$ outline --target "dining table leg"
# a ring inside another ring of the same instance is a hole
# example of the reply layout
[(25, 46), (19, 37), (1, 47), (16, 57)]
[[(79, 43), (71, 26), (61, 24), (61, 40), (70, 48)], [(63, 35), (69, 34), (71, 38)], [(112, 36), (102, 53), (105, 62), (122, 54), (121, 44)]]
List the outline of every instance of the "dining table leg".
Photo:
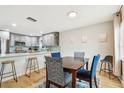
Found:
[(88, 71), (88, 61), (86, 64), (86, 68)]
[(76, 84), (77, 72), (78, 71), (74, 70), (72, 72), (72, 88), (75, 88), (76, 86)]
[(46, 69), (46, 88), (50, 87), (49, 86), (48, 76), (47, 67)]

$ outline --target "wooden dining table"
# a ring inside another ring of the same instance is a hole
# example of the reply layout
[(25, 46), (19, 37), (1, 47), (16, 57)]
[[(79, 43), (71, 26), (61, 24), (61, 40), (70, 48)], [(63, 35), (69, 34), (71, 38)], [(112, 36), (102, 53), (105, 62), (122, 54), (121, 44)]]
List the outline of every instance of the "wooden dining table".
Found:
[(78, 71), (82, 66), (83, 68), (86, 64), (86, 69), (88, 69), (88, 64), (89, 58), (86, 58), (85, 62), (81, 59), (80, 58), (76, 58), (67, 56), (68, 57), (62, 57), (63, 68), (67, 69), (71, 72), (69, 73), (72, 73), (72, 88), (75, 88), (76, 86), (77, 70)]

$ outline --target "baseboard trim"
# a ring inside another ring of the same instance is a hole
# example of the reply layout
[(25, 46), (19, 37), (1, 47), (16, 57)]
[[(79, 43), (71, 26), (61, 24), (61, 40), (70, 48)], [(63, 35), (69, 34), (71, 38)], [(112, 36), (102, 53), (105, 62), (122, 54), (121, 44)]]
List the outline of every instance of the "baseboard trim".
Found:
[(121, 82), (123, 89), (124, 87), (124, 81), (122, 79)]
[(124, 88), (124, 81), (119, 77), (118, 76), (119, 81), (120, 81), (123, 88)]

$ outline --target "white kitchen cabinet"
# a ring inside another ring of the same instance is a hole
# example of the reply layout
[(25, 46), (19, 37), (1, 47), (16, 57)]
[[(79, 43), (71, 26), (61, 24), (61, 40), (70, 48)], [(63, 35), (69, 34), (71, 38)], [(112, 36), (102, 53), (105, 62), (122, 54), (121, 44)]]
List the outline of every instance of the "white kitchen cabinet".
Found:
[(39, 42), (39, 48), (42, 49), (42, 37), (43, 36), (39, 37), (38, 44)]
[(52, 34), (47, 34), (49, 35), (44, 35), (43, 38), (43, 44), (47, 46), (53, 46), (54, 44), (54, 35)]
[(21, 41), (21, 37), (18, 35), (14, 35), (15, 39), (15, 41)]
[(15, 41), (21, 42), (25, 42), (25, 46), (38, 46), (39, 43), (38, 40), (39, 37), (33, 36), (29, 36), (16, 34), (11, 34), (11, 36), (10, 45), (13, 46), (15, 45)]
[(53, 33), (44, 34), (42, 38), (44, 39), (42, 39), (43, 45), (44, 47), (53, 46), (59, 46), (59, 32), (51, 32)]
[(10, 46), (14, 46), (15, 39), (13, 34), (11, 34), (10, 42)]
[(38, 38), (36, 37), (31, 37), (31, 42), (32, 40), (31, 45), (33, 46), (37, 46), (38, 44)]
[(14, 46), (15, 45), (15, 41), (21, 42), (25, 42), (26, 38), (25, 40), (25, 36), (16, 34), (11, 34), (10, 42), (10, 46)]
[(26, 40), (26, 36), (21, 36), (20, 39), (21, 37), (21, 42), (25, 42)]
[(37, 46), (38, 44), (38, 37), (34, 37), (26, 36), (25, 38), (26, 46)]
[(27, 36), (26, 35), (25, 40), (26, 46), (31, 46), (31, 41), (32, 43), (31, 38), (32, 37)]

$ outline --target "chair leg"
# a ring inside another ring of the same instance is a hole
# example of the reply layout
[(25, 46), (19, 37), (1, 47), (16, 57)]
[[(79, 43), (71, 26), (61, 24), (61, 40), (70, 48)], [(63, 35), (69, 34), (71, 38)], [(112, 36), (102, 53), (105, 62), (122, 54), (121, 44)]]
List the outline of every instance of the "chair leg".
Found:
[(110, 80), (110, 75), (111, 71), (110, 68), (110, 64), (108, 62), (108, 68), (109, 74), (109, 78)]
[(106, 61), (105, 63), (105, 67), (104, 68), (106, 73), (107, 69), (106, 71), (107, 68), (106, 67)]
[(102, 69), (103, 62), (101, 62), (100, 70), (99, 73), (101, 73)]
[(29, 58), (27, 61), (26, 72), (25, 70), (25, 75), (28, 76), (27, 74), (29, 63)]
[(81, 79), (79, 79), (79, 82), (81, 82)]
[(96, 88), (98, 88), (96, 77), (95, 75), (94, 80)]
[(13, 77), (16, 82), (18, 82), (17, 76), (16, 72), (15, 65), (14, 63), (11, 63), (12, 67)]
[(48, 88), (48, 81), (46, 79), (46, 88)]
[(35, 70), (35, 69), (36, 65), (35, 67), (36, 60), (33, 60), (34, 72)]
[(46, 82), (46, 88), (49, 88), (50, 86), (50, 81), (48, 79)]
[(40, 71), (38, 61), (36, 58), (36, 63), (38, 71), (39, 73)]
[(90, 84), (90, 88), (92, 88), (92, 78), (89, 83)]
[(32, 61), (34, 60), (31, 59), (30, 65), (30, 69), (29, 78), (31, 76), (31, 72), (32, 68), (31, 69), (32, 65)]

